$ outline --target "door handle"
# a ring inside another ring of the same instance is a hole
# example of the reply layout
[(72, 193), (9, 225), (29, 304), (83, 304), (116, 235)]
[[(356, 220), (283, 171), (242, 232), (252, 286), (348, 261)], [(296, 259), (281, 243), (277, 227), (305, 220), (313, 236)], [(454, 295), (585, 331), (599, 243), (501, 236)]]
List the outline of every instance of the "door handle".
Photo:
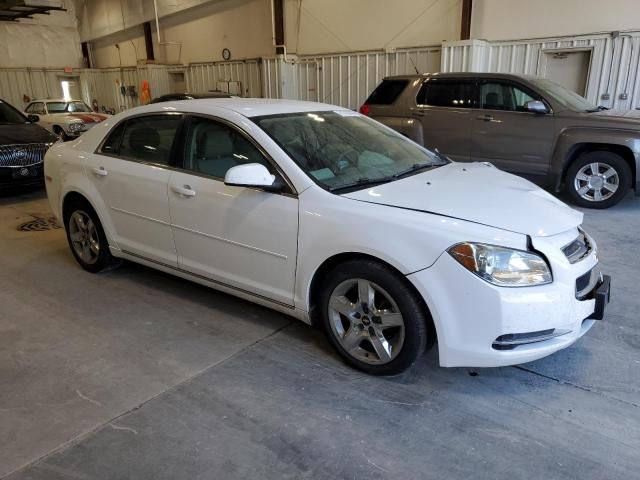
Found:
[(101, 177), (107, 176), (108, 172), (107, 173), (106, 169), (102, 166), (98, 167), (94, 167), (92, 170), (92, 171), (96, 176)]
[(194, 197), (197, 193), (188, 185), (179, 186), (175, 185), (171, 185), (171, 190), (175, 193), (184, 197), (189, 198)]

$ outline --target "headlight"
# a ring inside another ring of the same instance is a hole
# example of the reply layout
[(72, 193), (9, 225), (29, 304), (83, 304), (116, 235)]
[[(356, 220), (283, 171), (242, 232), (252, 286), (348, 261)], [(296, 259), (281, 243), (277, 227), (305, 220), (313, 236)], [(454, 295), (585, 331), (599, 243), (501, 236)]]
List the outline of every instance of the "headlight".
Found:
[(552, 282), (552, 274), (545, 260), (535, 253), (490, 245), (465, 242), (455, 245), (448, 250), (449, 254), (463, 266), (473, 273), (489, 283), (499, 286), (512, 287), (530, 286), (547, 284)]
[(84, 126), (84, 123), (82, 122), (78, 122), (74, 123), (71, 123), (69, 126), (69, 130), (73, 132), (76, 132), (82, 130)]

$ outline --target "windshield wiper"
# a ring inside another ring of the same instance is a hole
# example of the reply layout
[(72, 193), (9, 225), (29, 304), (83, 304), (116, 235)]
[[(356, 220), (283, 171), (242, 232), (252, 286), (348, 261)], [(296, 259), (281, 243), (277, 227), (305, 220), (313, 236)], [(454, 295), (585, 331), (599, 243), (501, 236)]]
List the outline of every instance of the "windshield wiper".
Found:
[(428, 163), (419, 163), (415, 164), (408, 168), (393, 175), (393, 178), (397, 179), (398, 178), (408, 174), (427, 169), (432, 168), (440, 164)]
[(346, 189), (357, 187), (362, 187), (376, 185), (390, 182), (396, 178), (393, 176), (389, 176), (387, 177), (382, 177), (375, 179), (370, 179), (366, 177), (361, 178), (351, 183), (328, 188), (332, 192), (341, 190)]

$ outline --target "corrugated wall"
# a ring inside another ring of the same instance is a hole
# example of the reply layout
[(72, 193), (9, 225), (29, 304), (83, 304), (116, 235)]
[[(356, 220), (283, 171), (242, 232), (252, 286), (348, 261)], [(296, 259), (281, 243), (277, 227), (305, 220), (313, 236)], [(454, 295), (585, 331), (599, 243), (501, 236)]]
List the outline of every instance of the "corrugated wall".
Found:
[[(80, 79), (83, 97), (85, 101), (90, 105), (95, 99), (100, 107), (104, 106), (109, 109), (114, 109), (116, 113), (133, 107), (139, 105), (140, 83), (140, 79), (138, 71), (134, 66), (129, 68), (99, 69), (83, 69), (80, 73)], [(138, 97), (132, 97), (128, 94), (122, 95), (121, 86), (135, 86)]]
[(615, 39), (607, 34), (587, 35), (572, 37), (496, 42), (477, 41), (447, 42), (443, 44), (442, 70), (447, 72), (460, 71), (476, 71), (526, 74), (545, 76), (549, 54), (559, 51), (582, 50), (591, 50), (591, 60), (587, 82), (586, 97), (596, 104), (619, 109), (632, 109), (640, 106), (640, 77), (639, 73), (640, 43), (640, 32), (625, 32)]
[(220, 90), (245, 97), (263, 97), (262, 87), (260, 59), (250, 59), (252, 60), (191, 64), (184, 67), (185, 79), (187, 90), (191, 92), (206, 92), (210, 90)]
[(64, 74), (63, 70), (53, 69), (19, 69), (0, 69), (0, 98), (10, 103), (21, 110), (27, 105), (22, 98), (26, 95), (32, 99), (43, 98), (61, 97), (62, 93), (60, 84), (61, 78)]
[[(385, 76), (404, 74), (434, 72), (440, 71), (441, 57), (441, 47), (434, 46), (405, 49), (399, 49), (394, 52), (364, 52), (295, 57), (295, 64), (287, 64), (281, 59), (263, 59), (263, 76), (265, 97), (282, 97), (329, 103), (353, 109), (357, 109)], [(293, 85), (282, 87), (291, 73)]]

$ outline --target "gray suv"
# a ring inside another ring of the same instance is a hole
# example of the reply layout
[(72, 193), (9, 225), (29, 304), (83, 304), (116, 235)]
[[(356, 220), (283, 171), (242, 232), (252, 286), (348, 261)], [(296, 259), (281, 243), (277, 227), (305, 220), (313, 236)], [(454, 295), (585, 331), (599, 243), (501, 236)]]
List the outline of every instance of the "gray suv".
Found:
[(576, 205), (594, 208), (607, 208), (621, 200), (632, 186), (640, 195), (640, 111), (619, 112), (598, 107), (575, 93), (551, 81), (536, 77), (505, 74), (473, 73), (450, 73), (387, 77), (372, 93), (359, 111), (398, 131), (420, 144), (439, 151), (456, 161), (487, 161), (502, 169), (527, 178), (542, 186), (558, 191), (564, 189)]

